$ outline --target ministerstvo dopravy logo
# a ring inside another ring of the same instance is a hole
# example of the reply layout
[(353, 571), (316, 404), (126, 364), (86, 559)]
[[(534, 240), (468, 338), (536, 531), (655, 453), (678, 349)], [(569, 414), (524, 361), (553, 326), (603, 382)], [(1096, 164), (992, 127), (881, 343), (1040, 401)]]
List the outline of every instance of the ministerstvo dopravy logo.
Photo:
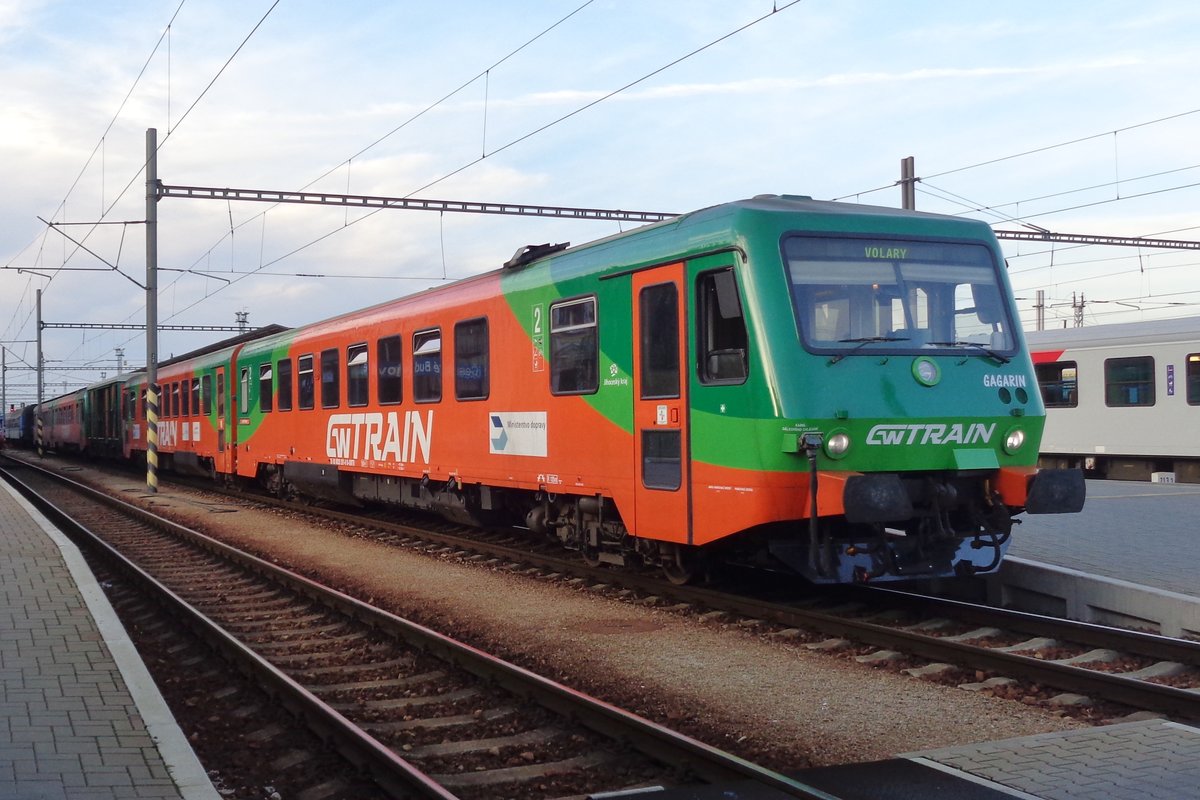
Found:
[(548, 452), (547, 441), (547, 415), (543, 410), (533, 412), (489, 412), (489, 452), (494, 455), (511, 455), (541, 457), (546, 457)]

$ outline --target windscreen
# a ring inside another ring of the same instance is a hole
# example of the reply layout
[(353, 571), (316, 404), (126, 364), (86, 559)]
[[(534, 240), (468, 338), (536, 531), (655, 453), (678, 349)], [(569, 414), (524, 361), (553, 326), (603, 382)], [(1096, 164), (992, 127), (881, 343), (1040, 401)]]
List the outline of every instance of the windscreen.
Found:
[(1016, 349), (1007, 305), (990, 249), (982, 244), (894, 239), (817, 237), (795, 235), (784, 238), (783, 249), (803, 341), (808, 348), (822, 352), (968, 350), (1006, 355)]

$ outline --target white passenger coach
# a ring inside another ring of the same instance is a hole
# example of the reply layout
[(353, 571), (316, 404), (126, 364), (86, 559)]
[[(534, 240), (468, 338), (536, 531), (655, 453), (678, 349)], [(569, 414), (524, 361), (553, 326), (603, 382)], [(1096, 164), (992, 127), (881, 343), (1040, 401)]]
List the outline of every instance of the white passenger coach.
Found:
[(1041, 466), (1080, 466), (1092, 477), (1200, 483), (1200, 316), (1177, 319), (1093, 326), (1025, 333), (1047, 413)]

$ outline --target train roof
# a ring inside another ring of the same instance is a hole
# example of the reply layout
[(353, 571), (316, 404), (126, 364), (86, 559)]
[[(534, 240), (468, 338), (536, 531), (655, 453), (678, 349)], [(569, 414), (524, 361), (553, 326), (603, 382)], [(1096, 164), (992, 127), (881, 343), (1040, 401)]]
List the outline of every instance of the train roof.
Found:
[(291, 330), (286, 326), (275, 324), (269, 324), (199, 348), (179, 356), (175, 356), (158, 364), (160, 369), (171, 365), (198, 358), (245, 343)]
[[(555, 281), (590, 272), (636, 268), (720, 250), (745, 249), (750, 231), (771, 231), (772, 250), (777, 248), (778, 233), (789, 229), (824, 230), (841, 232), (906, 233), (985, 238), (995, 238), (989, 225), (978, 220), (887, 207), (819, 200), (797, 195), (760, 195), (752, 198), (719, 204), (574, 246), (524, 246), (505, 266), (451, 283), (431, 288), (307, 324), (290, 332), (309, 334), (357, 320), (368, 319), (379, 310), (396, 304), (452, 297), (499, 276), (540, 276), (547, 268)], [(271, 350), (289, 332), (286, 328), (276, 335), (260, 335), (247, 345), (246, 353)], [(804, 225), (798, 224), (797, 217), (803, 217)]]
[(1107, 346), (1129, 344), (1144, 344), (1179, 341), (1200, 341), (1200, 316), (1098, 325), (1040, 331), (1026, 331), (1025, 336), (1028, 347), (1032, 350), (1053, 347)]

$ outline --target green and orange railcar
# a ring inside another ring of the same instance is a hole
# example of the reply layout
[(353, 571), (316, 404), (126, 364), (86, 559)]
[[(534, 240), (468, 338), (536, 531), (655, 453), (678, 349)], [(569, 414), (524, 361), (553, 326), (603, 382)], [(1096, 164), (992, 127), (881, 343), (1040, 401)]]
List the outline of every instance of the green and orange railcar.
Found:
[[(709, 558), (790, 568), (815, 583), (830, 583), (969, 574), (999, 565), (1016, 514), (1078, 511), (1084, 499), (1080, 472), (1035, 468), (1044, 412), (997, 242), (986, 224), (965, 219), (785, 196), (766, 196), (709, 208), (585, 245), (530, 247), (497, 271), (307, 326), (274, 332), (181, 360), (160, 375), (169, 411), (162, 424), (168, 466), (261, 483), (273, 489), (362, 503), (418, 507), (479, 525), (521, 525), (598, 561), (660, 565), (675, 580), (686, 580)], [(144, 375), (125, 380), (126, 456), (145, 451)]]

